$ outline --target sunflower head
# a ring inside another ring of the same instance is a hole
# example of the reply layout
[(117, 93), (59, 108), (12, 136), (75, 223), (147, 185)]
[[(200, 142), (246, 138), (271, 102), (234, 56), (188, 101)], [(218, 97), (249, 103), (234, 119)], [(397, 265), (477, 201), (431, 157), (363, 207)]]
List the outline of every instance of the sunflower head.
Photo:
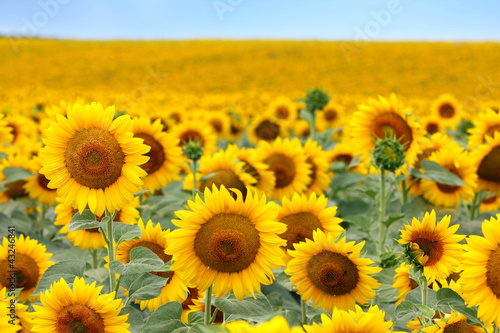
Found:
[(195, 161), (199, 160), (203, 154), (203, 148), (201, 142), (196, 140), (194, 141), (190, 140), (184, 144), (183, 148), (184, 154), (187, 158), (192, 160)]
[(306, 95), (306, 97), (302, 100), (304, 101), (306, 105), (306, 109), (311, 112), (315, 112), (315, 111), (323, 109), (328, 103), (330, 99), (330, 96), (325, 92), (321, 89), (317, 88), (313, 89), (308, 89)]
[(405, 154), (403, 146), (399, 141), (393, 138), (387, 138), (383, 139), (377, 139), (375, 146), (372, 152), (372, 163), (379, 169), (393, 172), (398, 169), (404, 164), (405, 160)]

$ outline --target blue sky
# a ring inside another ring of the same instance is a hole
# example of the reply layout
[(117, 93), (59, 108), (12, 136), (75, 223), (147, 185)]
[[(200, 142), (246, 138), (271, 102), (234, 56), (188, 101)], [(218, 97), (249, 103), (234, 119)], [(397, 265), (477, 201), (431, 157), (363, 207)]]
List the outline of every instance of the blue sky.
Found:
[(318, 0), (303, 1), (265, 0), (32, 0), (2, 0), (0, 4), (0, 34), (10, 36), (63, 38), (68, 39), (260, 39), (380, 40), (419, 40), (500, 41), (500, 0), (481, 1), (397, 0), (336, 1)]

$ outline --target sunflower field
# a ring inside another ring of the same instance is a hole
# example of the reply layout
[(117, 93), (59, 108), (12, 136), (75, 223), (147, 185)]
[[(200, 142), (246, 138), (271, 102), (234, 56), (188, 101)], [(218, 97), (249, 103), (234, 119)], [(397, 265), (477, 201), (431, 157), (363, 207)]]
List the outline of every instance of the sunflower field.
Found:
[(166, 332), (185, 333), (304, 332), (498, 332), (500, 320), (500, 43), (378, 43), (259, 41), (94, 42), (0, 38), (0, 220), (3, 241), (0, 247), (0, 332)]

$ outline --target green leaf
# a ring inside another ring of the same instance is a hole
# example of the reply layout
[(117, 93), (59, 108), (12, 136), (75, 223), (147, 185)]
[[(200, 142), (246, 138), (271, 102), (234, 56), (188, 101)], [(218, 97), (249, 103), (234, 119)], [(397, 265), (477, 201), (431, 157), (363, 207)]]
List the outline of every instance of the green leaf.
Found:
[(416, 318), (420, 316), (421, 313), (417, 309), (412, 302), (406, 301), (406, 300), (402, 302), (396, 307), (395, 314), (396, 319), (408, 322), (409, 321)]
[(57, 263), (49, 267), (45, 272), (40, 280), (36, 289), (32, 296), (37, 296), (49, 289), (52, 283), (58, 281), (62, 278), (69, 284), (73, 284), (75, 277), (83, 277), (85, 269), (86, 262), (82, 260), (76, 260), (68, 260)]
[(163, 267), (164, 263), (158, 256), (149, 249), (144, 247), (135, 247), (130, 252), (130, 263), (125, 264), (120, 261), (116, 260), (111, 262), (110, 265), (111, 270), (116, 273), (122, 275), (127, 275), (139, 273), (144, 272), (149, 272), (156, 271)]
[(128, 290), (130, 296), (135, 299), (140, 300), (148, 300), (160, 296), (162, 288), (166, 285), (168, 279), (163, 278), (149, 273), (145, 273), (134, 281), (130, 286)]
[(395, 222), (396, 222), (404, 218), (407, 215), (400, 213), (391, 213), (382, 223), (388, 227), (389, 227)]
[(0, 159), (4, 159), (8, 158), (8, 155), (6, 153), (0, 152)]
[(290, 276), (283, 271), (278, 275), (276, 279), (277, 283), (278, 283), (289, 291), (293, 290), (293, 286), (291, 282), (290, 281)]
[(171, 332), (178, 328), (185, 327), (186, 325), (180, 321), (182, 313), (182, 305), (178, 302), (170, 302), (161, 306), (154, 311), (148, 319), (145, 326), (144, 325), (143, 333)]
[(415, 307), (419, 309), (423, 316), (428, 318), (431, 319), (434, 317), (435, 313), (435, 311), (427, 306), (420, 304), (415, 304)]
[(224, 297), (215, 300), (215, 306), (227, 316), (229, 315), (233, 315), (236, 317), (249, 320), (260, 317), (268, 315), (273, 312), (273, 308), (267, 297), (263, 295), (255, 299), (251, 297), (246, 297), (241, 301), (237, 300), (232, 293)]
[(451, 306), (460, 306), (465, 305), (465, 302), (463, 298), (457, 293), (453, 290), (449, 288), (442, 288), (437, 291), (436, 297), (437, 301), (437, 305), (444, 304)]
[(114, 223), (113, 228), (113, 236), (116, 241), (117, 245), (125, 241), (127, 241), (140, 238), (142, 234), (140, 227), (141, 226), (135, 225), (131, 225), (124, 223), (116, 223), (116, 226)]
[(344, 220), (348, 222), (353, 224), (354, 226), (363, 231), (368, 233), (371, 231), (372, 227), (376, 221), (368, 216), (364, 215), (353, 215), (345, 218)]
[(119, 316), (120, 315), (124, 315), (128, 314), (128, 318), (127, 321), (130, 325), (128, 328), (129, 331), (133, 333), (140, 333), (144, 325), (144, 321), (141, 313), (142, 312), (131, 306), (127, 306), (121, 309)]
[(14, 225), (16, 227), (16, 231), (19, 232), (27, 233), (32, 230), (33, 225), (33, 221), (24, 213), (16, 210), (16, 211), (12, 212), (10, 219), (10, 225)]
[[(421, 287), (419, 286), (408, 293), (405, 298), (406, 301), (409, 301), (415, 304), (422, 304), (421, 289)], [(427, 288), (427, 304), (436, 304), (437, 302), (436, 295), (436, 291), (432, 290), (434, 289)]]
[(101, 222), (97, 221), (95, 216), (89, 209), (85, 209), (81, 214), (78, 212), (73, 216), (68, 227), (69, 232), (78, 230), (98, 228), (101, 226)]
[(340, 190), (344, 190), (347, 188), (357, 186), (361, 181), (365, 179), (365, 176), (359, 174), (353, 173), (348, 173), (344, 174), (341, 174), (335, 175), (332, 179), (330, 187), (332, 189), (335, 191)]
[(36, 176), (24, 168), (18, 167), (7, 167), (3, 169), (3, 173), (5, 177), (3, 181), (4, 184), (6, 184), (17, 181), (22, 180)]
[(417, 178), (431, 180), (442, 184), (456, 186), (462, 186), (466, 183), (459, 177), (442, 166), (435, 162), (428, 160), (423, 160), (421, 164), (422, 168), (424, 169), (424, 173), (420, 173), (419, 169), (410, 169), (409, 174)]
[(203, 324), (204, 322), (204, 312), (197, 311), (195, 312), (190, 312), (188, 315), (188, 324), (193, 325), (197, 323), (199, 323)]
[(300, 118), (306, 120), (311, 127), (314, 126), (313, 114), (309, 111), (304, 108), (300, 110)]

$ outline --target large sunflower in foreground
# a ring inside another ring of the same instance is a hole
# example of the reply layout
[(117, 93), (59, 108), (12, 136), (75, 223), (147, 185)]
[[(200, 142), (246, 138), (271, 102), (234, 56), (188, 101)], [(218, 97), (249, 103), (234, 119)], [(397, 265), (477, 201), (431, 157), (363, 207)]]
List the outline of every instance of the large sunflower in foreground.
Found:
[(500, 220), (500, 215), (498, 214), (489, 220), (485, 220), (482, 225), (482, 230), (484, 237), (473, 235), (467, 238), (466, 252), (463, 256), (462, 265), (464, 270), (460, 276), (459, 283), (462, 285), (463, 297), (469, 306), (479, 306), (478, 311), (479, 318), (485, 323), (495, 322), (498, 327), (500, 323), (500, 289)]
[(42, 306), (34, 304), (35, 316), (34, 324), (32, 332), (49, 333), (84, 332), (130, 332), (126, 329), (130, 326), (127, 322), (128, 315), (119, 315), (120, 311), (123, 306), (120, 299), (114, 299), (114, 293), (100, 295), (103, 286), (96, 287), (96, 281), (89, 285), (86, 284), (83, 278), (76, 277), (73, 284), (73, 291), (64, 279), (53, 283), (49, 290), (41, 294), (40, 299)]
[(297, 326), (290, 328), (290, 327), (286, 319), (282, 316), (275, 316), (270, 320), (266, 322), (261, 323), (255, 326), (250, 325), (248, 322), (238, 320), (223, 324), (222, 327), (226, 329), (230, 333), (283, 333), (302, 333), (304, 332), (301, 327)]
[[(17, 238), (9, 238), (14, 243), (10, 243), (8, 238), (3, 237), (3, 244), (0, 248), (0, 288), (6, 287), (9, 288), (11, 284), (10, 278), (13, 271), (16, 277), (15, 282), (16, 288), (23, 288), (17, 298), (22, 302), (28, 300), (33, 301), (38, 297), (29, 297), (35, 290), (43, 274), (47, 268), (55, 263), (47, 260), (53, 255), (50, 253), (46, 253), (46, 246), (38, 243), (38, 241), (27, 236), (21, 235)], [(12, 250), (10, 244), (15, 244), (15, 258), (14, 267), (12, 267), (12, 259), (10, 250)]]
[(129, 116), (121, 116), (113, 120), (115, 112), (114, 107), (103, 108), (99, 102), (83, 106), (77, 104), (67, 111), (67, 118), (61, 115), (57, 115), (57, 122), (52, 122), (50, 127), (45, 131), (46, 136), (43, 140), (45, 147), (40, 150), (40, 158), (43, 166), (40, 171), (50, 180), (48, 188), (57, 188), (58, 195), (64, 198), (64, 205), (70, 205), (82, 212), (87, 205), (94, 214), (99, 216), (104, 213), (105, 207), (110, 213), (118, 210), (133, 199), (133, 193), (139, 192), (142, 188), (143, 183), (140, 178), (148, 175), (139, 165), (144, 164), (150, 158), (142, 155), (148, 152), (150, 148), (143, 144), (143, 140), (133, 137), (132, 128), (133, 124)]
[[(345, 230), (339, 225), (343, 220), (335, 216), (338, 207), (327, 207), (328, 199), (324, 196), (317, 197), (313, 192), (310, 196), (294, 194), (291, 200), (285, 197), (283, 198), (282, 207), (278, 216), (278, 220), (287, 226), (287, 231), (279, 236), (287, 241), (286, 249), (293, 250), (295, 245), (307, 239), (312, 239), (313, 231), (319, 229), (326, 233), (332, 233), (337, 236)], [(287, 254), (287, 262), (292, 258)]]
[[(199, 167), (196, 174), (198, 189), (203, 193), (207, 188), (211, 189), (213, 184), (219, 188), (223, 184), (227, 189), (235, 188), (242, 192), (245, 198), (248, 187), (252, 187), (257, 181), (251, 174), (244, 171), (245, 164), (243, 161), (239, 161), (237, 151), (233, 149), (226, 150), (221, 150), (212, 155), (205, 155), (200, 158), (199, 163)], [(185, 177), (184, 186), (185, 189), (193, 189), (194, 185), (192, 172)]]
[(500, 195), (500, 132), (495, 132), (494, 137), (487, 136), (486, 139), (487, 143), (479, 145), (476, 150), (472, 151), (470, 154), (472, 160), (477, 161), (476, 165), (477, 183), (479, 189), (483, 189), (489, 192), (495, 192)]
[(305, 193), (307, 194), (316, 193), (317, 195), (321, 195), (329, 188), (331, 179), (328, 173), (330, 166), (328, 162), (328, 155), (317, 142), (310, 139), (308, 139), (304, 146), (304, 151), (307, 157), (306, 162), (310, 165), (311, 171), (310, 176), (311, 180)]
[[(450, 316), (439, 320), (435, 319), (435, 325), (430, 326), (422, 328), (421, 327), (421, 331), (428, 333), (449, 333), (453, 332), (476, 333), (482, 333), (486, 331), (480, 326), (471, 325), (467, 324), (467, 319), (464, 315), (453, 312), (451, 312)], [(492, 332), (489, 329), (488, 332)]]
[(363, 304), (375, 297), (375, 289), (381, 285), (374, 278), (368, 275), (378, 273), (382, 268), (370, 266), (373, 262), (370, 258), (360, 258), (360, 252), (363, 248), (364, 242), (357, 244), (353, 242), (346, 243), (345, 237), (335, 243), (335, 235), (331, 233), (326, 235), (320, 230), (315, 230), (313, 234), (313, 240), (309, 239), (295, 245), (295, 250), (287, 250), (292, 258), (289, 262), (285, 273), (290, 275), (290, 280), (304, 300), (311, 299), (315, 308), (319, 306), (328, 312), (335, 308), (346, 310), (354, 310), (356, 302)]
[(362, 160), (370, 158), (370, 151), (374, 148), (377, 138), (383, 139), (392, 137), (398, 140), (404, 147), (405, 154), (411, 154), (417, 148), (417, 143), (423, 135), (423, 132), (416, 121), (408, 113), (397, 98), (395, 94), (391, 94), (389, 101), (381, 96), (378, 100), (370, 98), (367, 104), (363, 104), (359, 106), (359, 110), (352, 117), (350, 125), (350, 132), (353, 139), (353, 149), (356, 154), (362, 154)]
[(245, 295), (253, 295), (255, 291), (260, 292), (262, 284), (271, 284), (274, 278), (272, 268), (276, 269), (284, 264), (284, 252), (279, 248), (287, 243), (278, 236), (286, 230), (286, 225), (275, 221), (280, 208), (274, 203), (266, 203), (266, 196), (259, 196), (248, 189), (245, 201), (241, 192), (235, 190), (236, 198), (222, 185), (219, 189), (213, 185), (212, 190), (206, 189), (203, 202), (198, 195), (195, 201), (188, 202), (191, 211), (176, 211), (179, 220), (172, 220), (180, 229), (175, 230), (167, 236), (167, 254), (173, 255), (173, 264), (170, 269), (182, 271), (186, 280), (204, 291), (212, 285), (214, 293), (219, 297), (233, 290), (235, 297), (241, 301)]
[(420, 188), (422, 192), (422, 196), (432, 204), (436, 206), (445, 207), (454, 207), (460, 205), (462, 198), (466, 203), (474, 198), (477, 184), (477, 176), (476, 172), (477, 164), (477, 159), (472, 155), (461, 147), (457, 145), (447, 145), (446, 149), (442, 149), (433, 153), (429, 158), (429, 160), (437, 163), (459, 177), (465, 184), (460, 186), (449, 185), (426, 179), (420, 180)]
[[(145, 226), (143, 222), (140, 218), (139, 223), (142, 234), (139, 239), (134, 239), (120, 243), (117, 248), (116, 259), (126, 264), (130, 262), (130, 252), (137, 247), (146, 247), (158, 256), (165, 264), (171, 260), (172, 256), (165, 253), (167, 242), (166, 238), (170, 232), (169, 230), (162, 230), (159, 223), (153, 227), (152, 221), (150, 219)], [(135, 301), (140, 304), (141, 310), (147, 308), (152, 312), (165, 303), (173, 301), (183, 302), (185, 299), (185, 294), (188, 290), (183, 278), (182, 273), (177, 271), (167, 271), (163, 272), (149, 272), (165, 279), (166, 284), (162, 289), (160, 295), (152, 299), (141, 301)]]
[[(54, 224), (62, 227), (59, 233), (64, 234), (68, 233), (66, 237), (73, 245), (82, 249), (97, 249), (105, 247), (106, 243), (103, 234), (99, 230), (99, 228), (89, 229), (85, 229), (68, 232), (68, 227), (73, 217), (78, 211), (70, 206), (66, 206), (61, 203), (56, 206), (55, 211), (57, 215)], [(139, 212), (137, 209), (140, 199), (136, 198), (124, 206), (115, 214), (114, 222), (119, 222), (129, 224), (136, 224), (139, 217)], [(104, 214), (100, 216), (96, 216), (96, 220), (100, 222), (104, 216)]]
[(500, 132), (500, 113), (496, 112), (491, 109), (487, 109), (479, 113), (474, 117), (473, 121), (474, 127), (468, 130), (469, 134), (468, 141), (468, 148), (471, 150), (482, 144), (487, 142), (487, 137), (494, 137), (495, 132)]
[(185, 163), (182, 157), (183, 153), (182, 148), (178, 146), (179, 140), (175, 139), (169, 134), (163, 132), (163, 125), (160, 118), (153, 123), (151, 123), (150, 119), (146, 117), (139, 117), (134, 120), (133, 132), (135, 137), (143, 139), (145, 144), (151, 148), (146, 155), (150, 160), (140, 166), (147, 172), (147, 176), (141, 180), (144, 182), (144, 189), (154, 192), (169, 184), (173, 180), (177, 179), (181, 168)]
[(300, 141), (296, 138), (291, 140), (287, 138), (277, 138), (272, 144), (264, 141), (260, 141), (257, 150), (262, 162), (266, 164), (276, 177), (275, 186), (270, 193), (265, 193), (272, 199), (281, 201), (284, 196), (291, 197), (295, 193), (301, 194), (307, 190), (307, 186), (311, 181), (311, 167), (307, 162), (307, 157)]
[(393, 324), (391, 321), (385, 321), (385, 312), (379, 309), (377, 305), (371, 306), (365, 313), (362, 308), (356, 305), (355, 307), (355, 311), (345, 311), (334, 307), (331, 318), (324, 314), (321, 315), (321, 326), (317, 323), (315, 323), (311, 326), (304, 326), (305, 331), (308, 333), (341, 333), (352, 332), (375, 333), (389, 332)]
[(449, 227), (450, 221), (450, 216), (444, 216), (440, 222), (436, 224), (436, 215), (434, 209), (430, 212), (426, 212), (421, 222), (414, 217), (411, 225), (405, 225), (405, 230), (401, 230), (401, 239), (397, 241), (402, 245), (407, 245), (412, 256), (419, 264), (423, 266), (424, 275), (430, 282), (443, 279), (447, 277), (454, 272), (460, 263), (460, 258), (463, 252), (462, 246), (459, 242), (463, 240), (466, 236), (454, 234), (459, 229), (459, 224)]

